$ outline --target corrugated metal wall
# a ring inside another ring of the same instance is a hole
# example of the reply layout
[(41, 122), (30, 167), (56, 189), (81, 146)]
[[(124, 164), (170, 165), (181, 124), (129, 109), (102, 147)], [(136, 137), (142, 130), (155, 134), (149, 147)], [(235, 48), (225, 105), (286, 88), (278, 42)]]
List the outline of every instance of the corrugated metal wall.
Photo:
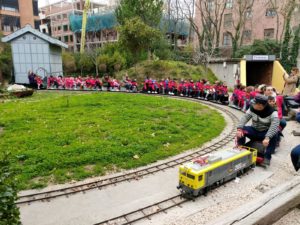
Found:
[(30, 33), (27, 33), (12, 41), (12, 46), (15, 80), (16, 83), (29, 83), (28, 78), (28, 71), (30, 70), (39, 75), (43, 77), (45, 73), (43, 72), (39, 74), (40, 71), (45, 71), (49, 74), (55, 72), (55, 75), (62, 75), (61, 47), (49, 47), (49, 43), (38, 37)]

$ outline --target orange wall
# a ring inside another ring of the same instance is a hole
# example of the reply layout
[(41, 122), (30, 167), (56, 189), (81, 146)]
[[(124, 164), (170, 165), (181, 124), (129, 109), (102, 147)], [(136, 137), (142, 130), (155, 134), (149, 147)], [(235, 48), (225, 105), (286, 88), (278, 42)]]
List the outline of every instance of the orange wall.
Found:
[(25, 26), (26, 24), (30, 24), (33, 28), (34, 27), (34, 23), (33, 8), (32, 0), (18, 0), (19, 4), (20, 18), (21, 28)]

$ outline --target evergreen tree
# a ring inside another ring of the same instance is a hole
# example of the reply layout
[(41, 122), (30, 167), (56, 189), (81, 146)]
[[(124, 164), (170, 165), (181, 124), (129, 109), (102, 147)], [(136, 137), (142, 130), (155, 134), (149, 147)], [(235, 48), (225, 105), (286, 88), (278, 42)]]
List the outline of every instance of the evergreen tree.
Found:
[(162, 0), (121, 0), (120, 3), (115, 12), (116, 14), (117, 20), (120, 25), (124, 25), (126, 21), (126, 20), (131, 19), (135, 17), (139, 17), (144, 23), (152, 27), (157, 27), (162, 17), (162, 13), (164, 1)]
[(298, 25), (298, 27), (295, 32), (293, 41), (291, 50), (290, 55), (290, 66), (292, 67), (296, 65), (297, 65), (297, 58), (299, 53), (300, 41), (300, 25)]
[(134, 57), (134, 61), (136, 62), (138, 61), (138, 57), (144, 52), (148, 52), (149, 53), (153, 51), (152, 47), (153, 47), (156, 42), (160, 40), (161, 36), (161, 34), (159, 30), (151, 27), (144, 23), (139, 17), (137, 17), (130, 19), (126, 20), (124, 25), (120, 27), (119, 26), (120, 38), (120, 43), (130, 51)]
[(290, 71), (291, 67), (290, 56), (290, 46), (291, 36), (292, 38), (291, 32), (290, 25), (295, 5), (295, 0), (292, 0), (287, 4), (286, 9), (286, 15), (285, 28), (284, 39), (282, 43), (282, 47), (281, 56), (282, 60), (281, 62), (286, 71)]
[(4, 79), (5, 80), (9, 80), (11, 79), (12, 65), (12, 57), (11, 48), (10, 44), (5, 43), (1, 42), (1, 37), (3, 36), (0, 32), (0, 83), (2, 83)]

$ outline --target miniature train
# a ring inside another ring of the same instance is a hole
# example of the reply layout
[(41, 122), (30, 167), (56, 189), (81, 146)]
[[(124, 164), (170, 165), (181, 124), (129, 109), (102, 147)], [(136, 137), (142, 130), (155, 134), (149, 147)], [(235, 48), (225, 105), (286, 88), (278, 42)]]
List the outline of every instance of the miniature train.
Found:
[(230, 180), (245, 172), (249, 169), (255, 167), (257, 159), (257, 150), (251, 147), (241, 146), (243, 147), (232, 148), (232, 149), (216, 152), (210, 155), (195, 159), (191, 162), (184, 164), (179, 167), (179, 185), (176, 187), (181, 190), (182, 194), (188, 197), (195, 197), (199, 195), (204, 194), (212, 188)]

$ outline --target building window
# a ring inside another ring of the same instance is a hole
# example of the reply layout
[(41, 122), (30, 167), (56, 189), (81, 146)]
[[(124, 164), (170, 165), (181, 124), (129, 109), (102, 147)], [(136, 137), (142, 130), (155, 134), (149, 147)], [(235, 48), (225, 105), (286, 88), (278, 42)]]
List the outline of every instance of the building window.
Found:
[(224, 27), (231, 27), (232, 25), (232, 13), (228, 14), (225, 14), (224, 17)]
[(58, 40), (61, 41), (61, 37), (58, 37)]
[(73, 42), (73, 35), (70, 35), (70, 42)]
[(274, 33), (275, 33), (273, 28), (269, 29), (264, 29), (264, 38), (267, 39), (273, 39), (274, 37)]
[(34, 28), (39, 30), (40, 24), (41, 26), (41, 21), (39, 20), (37, 21), (36, 19), (34, 22)]
[(276, 9), (272, 8), (270, 8), (266, 10), (266, 17), (273, 17), (277, 15)]
[(38, 1), (37, 0), (33, 0), (32, 2), (33, 6), (33, 15), (35, 16), (39, 16), (38, 3)]
[(1, 23), (1, 27), (2, 31), (8, 32), (12, 32), (18, 30), (20, 27), (20, 19), (19, 17), (4, 15), (3, 14), (0, 21)]
[(231, 46), (232, 44), (231, 38), (230, 34), (226, 33), (224, 33), (223, 40), (223, 46)]
[(69, 41), (69, 36), (64, 36), (64, 42), (68, 43)]
[(244, 30), (243, 33), (243, 39), (248, 41), (251, 40), (252, 31), (250, 30)]
[(252, 17), (252, 10), (251, 9), (247, 9), (245, 12), (245, 18), (247, 19), (251, 19)]
[(3, 10), (15, 12), (18, 12), (19, 11), (19, 7), (18, 0), (0, 0), (0, 9)]
[(207, 5), (207, 7), (208, 11), (213, 11), (214, 9), (214, 0), (208, 0)]
[(67, 18), (67, 14), (63, 14), (63, 18), (66, 19)]
[(61, 20), (61, 15), (57, 15), (57, 20)]
[(226, 0), (226, 4), (225, 2), (226, 6), (225, 4), (226, 9), (231, 9), (233, 6), (233, 0)]
[(58, 26), (57, 29), (59, 32), (61, 30), (61, 26)]
[(68, 25), (63, 25), (63, 31), (68, 31)]

